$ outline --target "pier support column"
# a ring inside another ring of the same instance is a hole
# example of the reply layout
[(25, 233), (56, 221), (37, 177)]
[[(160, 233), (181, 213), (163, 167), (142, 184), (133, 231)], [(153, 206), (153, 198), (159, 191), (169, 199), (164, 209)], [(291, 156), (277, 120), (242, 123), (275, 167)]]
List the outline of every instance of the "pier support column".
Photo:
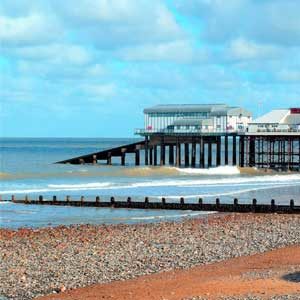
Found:
[(225, 149), (224, 154), (225, 165), (228, 165), (228, 137), (226, 134), (224, 144)]
[(201, 137), (200, 142), (200, 168), (204, 168), (205, 166), (205, 145), (203, 137)]
[(196, 166), (196, 144), (194, 141), (192, 144), (192, 153), (191, 162), (191, 166), (194, 167)]
[(176, 166), (179, 167), (180, 167), (181, 163), (181, 145), (178, 139), (177, 138), (176, 145)]
[(121, 165), (124, 166), (125, 166), (125, 165), (126, 161), (125, 163), (126, 157), (126, 148), (122, 148), (121, 151)]
[(184, 144), (185, 154), (185, 167), (188, 167), (189, 165), (189, 144), (187, 143)]
[(163, 137), (161, 140), (160, 149), (160, 164), (161, 166), (165, 165), (165, 145)]
[(152, 167), (153, 163), (153, 147), (150, 147), (149, 152), (150, 160), (150, 164)]
[(236, 149), (237, 151), (236, 146), (236, 136), (233, 136), (232, 143), (232, 165), (235, 166), (237, 165), (237, 156)]
[(244, 136), (240, 136), (239, 139), (239, 165), (240, 167), (244, 167), (245, 163), (245, 140)]
[(220, 166), (221, 164), (221, 136), (219, 136), (218, 138), (217, 136), (216, 152), (216, 166)]
[(156, 166), (157, 166), (157, 145), (154, 145), (153, 150), (154, 154), (154, 158), (153, 165)]
[(148, 153), (149, 147), (148, 148), (149, 141), (148, 136), (146, 136), (145, 139), (145, 146), (144, 150), (145, 154), (145, 165), (148, 166), (149, 164), (149, 151)]
[(208, 168), (212, 167), (212, 142), (210, 139), (208, 142)]
[(291, 170), (291, 164), (292, 160), (291, 156), (292, 157), (291, 153), (292, 153), (291, 138), (288, 138), (288, 147), (287, 151), (288, 159), (288, 170)]
[(255, 152), (256, 146), (255, 148), (256, 142), (256, 141), (255, 137), (250, 137), (249, 150), (249, 167), (255, 167), (256, 163), (256, 156), (255, 158), (256, 154)]
[(136, 147), (135, 152), (135, 165), (138, 166), (140, 165), (140, 148), (138, 147)]
[(112, 163), (112, 157), (111, 152), (108, 152), (107, 157), (107, 165), (111, 165)]
[(173, 145), (169, 145), (169, 165), (174, 165), (174, 147)]

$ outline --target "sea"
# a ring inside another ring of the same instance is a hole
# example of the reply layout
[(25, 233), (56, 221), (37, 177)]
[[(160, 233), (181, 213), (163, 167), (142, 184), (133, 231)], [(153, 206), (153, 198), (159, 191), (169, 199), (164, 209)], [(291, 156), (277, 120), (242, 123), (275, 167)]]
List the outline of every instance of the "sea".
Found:
[[(120, 166), (120, 158), (113, 158), (112, 166), (108, 166), (104, 161), (96, 165), (81, 165), (59, 164), (54, 163), (65, 159), (131, 143), (138, 141), (138, 139), (106, 138), (0, 138), (0, 195), (2, 200), (10, 200), (12, 195), (17, 199), (24, 199), (25, 195), (32, 199), (37, 199), (40, 194), (46, 199), (52, 199), (54, 194), (59, 199), (65, 199), (66, 195), (76, 200), (83, 196), (89, 201), (93, 201), (97, 195), (103, 200), (107, 200), (112, 196), (119, 200), (126, 200), (128, 196), (134, 201), (143, 200), (146, 195), (152, 201), (159, 201), (163, 196), (168, 201), (179, 201), (180, 197), (184, 197), (186, 202), (196, 202), (200, 198), (207, 202), (213, 202), (217, 197), (222, 202), (230, 203), (237, 197), (241, 203), (251, 202), (254, 197), (260, 203), (269, 203), (272, 198), (279, 204), (288, 204), (290, 199), (294, 199), (296, 205), (300, 205), (300, 174), (294, 173), (265, 173), (254, 170), (243, 172), (237, 167), (229, 166), (222, 166), (208, 169), (190, 168), (134, 166), (134, 155), (128, 154), (126, 158), (126, 166)], [(180, 220), (187, 218), (203, 217), (208, 214), (203, 212), (155, 210), (149, 210), (77, 207), (47, 206), (15, 204), (10, 201), (0, 201), (0, 227), (14, 229), (24, 227), (34, 228), (52, 226), (76, 224), (125, 224)]]

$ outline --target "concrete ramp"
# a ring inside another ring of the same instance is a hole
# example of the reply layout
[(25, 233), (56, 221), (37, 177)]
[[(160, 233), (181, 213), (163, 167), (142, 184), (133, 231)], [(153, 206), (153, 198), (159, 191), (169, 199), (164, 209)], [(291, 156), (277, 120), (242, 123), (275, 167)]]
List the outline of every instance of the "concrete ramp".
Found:
[(98, 160), (107, 160), (107, 164), (111, 164), (111, 158), (114, 157), (120, 157), (122, 166), (123, 165), (125, 165), (126, 153), (135, 153), (136, 157), (136, 164), (139, 164), (140, 156), (140, 150), (144, 148), (145, 142), (146, 141), (140, 141), (135, 143), (124, 145), (117, 147), (109, 149), (80, 156), (61, 161), (55, 163), (64, 164), (83, 164), (87, 163), (96, 164)]

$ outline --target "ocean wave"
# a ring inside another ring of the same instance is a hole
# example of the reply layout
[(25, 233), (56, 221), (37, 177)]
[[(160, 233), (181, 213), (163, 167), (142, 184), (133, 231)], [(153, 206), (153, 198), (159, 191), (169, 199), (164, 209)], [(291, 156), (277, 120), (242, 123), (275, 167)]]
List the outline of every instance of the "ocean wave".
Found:
[(191, 199), (204, 197), (209, 198), (213, 197), (230, 196), (242, 194), (246, 193), (259, 191), (271, 189), (276, 189), (284, 187), (292, 187), (295, 185), (293, 184), (283, 184), (285, 185), (271, 186), (265, 186), (261, 188), (252, 188), (225, 192), (213, 193), (206, 193), (200, 194), (184, 195), (183, 196), (177, 195), (165, 195), (151, 196), (151, 198), (161, 199), (163, 197), (167, 199), (180, 199), (178, 198), (183, 197), (186, 199)]
[(56, 184), (49, 184), (46, 186), (24, 186), (8, 190), (4, 190), (0, 191), (0, 194), (21, 194), (57, 192), (78, 191), (105, 190), (136, 189), (150, 188), (171, 187), (189, 188), (194, 187), (194, 188), (209, 187), (224, 187), (229, 186), (237, 189), (243, 186), (251, 186), (248, 188), (257, 188), (261, 186), (269, 186), (274, 187), (294, 184), (295, 185), (300, 185), (300, 174), (290, 174), (288, 175), (275, 175), (245, 176), (218, 178), (219, 177), (211, 178), (207, 178), (187, 179), (183, 178), (174, 180), (170, 179), (165, 180), (159, 179), (136, 182), (128, 182), (122, 183), (106, 181), (108, 182), (98, 182), (76, 183), (72, 184), (68, 183)]
[(231, 175), (238, 175), (241, 173), (239, 168), (234, 166), (221, 166), (219, 167), (206, 169), (186, 168), (176, 168), (177, 171), (183, 174), (196, 175), (224, 175), (222, 176)]

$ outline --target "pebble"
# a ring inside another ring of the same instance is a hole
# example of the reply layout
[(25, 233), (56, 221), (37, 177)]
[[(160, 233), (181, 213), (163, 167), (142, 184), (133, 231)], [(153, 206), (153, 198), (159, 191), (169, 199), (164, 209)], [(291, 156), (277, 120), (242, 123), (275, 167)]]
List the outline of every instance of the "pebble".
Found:
[[(164, 223), (132, 225), (80, 225), (64, 226), (34, 230), (22, 229), (16, 231), (0, 229), (0, 295), (7, 297), (2, 299), (19, 300), (29, 300), (39, 296), (93, 284), (129, 279), (142, 275), (165, 271), (177, 268), (189, 268), (196, 265), (206, 264), (244, 255), (249, 255), (270, 250), (277, 248), (300, 243), (300, 215), (258, 215), (236, 214), (224, 215), (220, 214), (206, 218)], [(288, 300), (300, 298), (285, 298), (272, 298)], [(236, 300), (240, 298), (230, 298)]]

